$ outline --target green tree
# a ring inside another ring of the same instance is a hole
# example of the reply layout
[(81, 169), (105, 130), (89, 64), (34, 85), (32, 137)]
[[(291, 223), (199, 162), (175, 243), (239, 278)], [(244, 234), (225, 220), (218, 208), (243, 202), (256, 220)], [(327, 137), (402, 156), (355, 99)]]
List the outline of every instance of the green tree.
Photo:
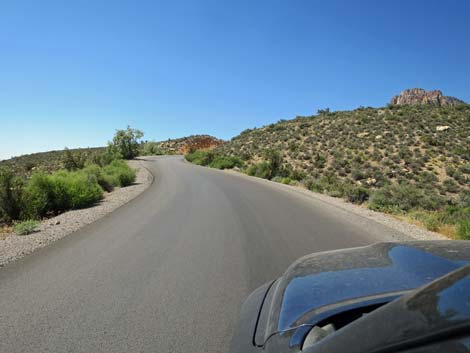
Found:
[(118, 152), (124, 159), (132, 159), (139, 154), (139, 140), (143, 137), (144, 133), (141, 131), (136, 129), (132, 129), (129, 125), (126, 130), (117, 130), (114, 137), (112, 142), (109, 143), (109, 149), (114, 152)]

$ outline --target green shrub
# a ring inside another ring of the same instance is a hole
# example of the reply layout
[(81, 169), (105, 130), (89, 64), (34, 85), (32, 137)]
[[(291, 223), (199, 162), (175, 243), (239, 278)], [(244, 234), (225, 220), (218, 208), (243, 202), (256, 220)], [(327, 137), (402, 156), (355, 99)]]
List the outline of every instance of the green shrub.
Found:
[(103, 190), (98, 183), (96, 177), (92, 174), (82, 170), (74, 172), (62, 171), (51, 175), (47, 175), (43, 173), (35, 173), (24, 189), (24, 200), (25, 208), (23, 217), (33, 218), (37, 219), (52, 214), (56, 214), (71, 209), (83, 208), (91, 205), (102, 198)]
[(435, 215), (431, 214), (426, 218), (424, 222), (426, 229), (430, 230), (435, 232), (439, 230), (441, 223), (439, 219)]
[(16, 224), (15, 223), (14, 230), (17, 235), (28, 235), (32, 233), (37, 231), (40, 223), (34, 220), (27, 220)]
[(442, 184), (445, 191), (451, 193), (457, 193), (459, 190), (460, 189), (458, 183), (456, 182), (452, 179), (448, 179), (444, 180), (443, 184)]
[(192, 163), (199, 165), (206, 166), (210, 164), (213, 160), (215, 156), (213, 152), (212, 151), (196, 150), (198, 151), (191, 152), (185, 155), (186, 160), (187, 160)]
[(107, 165), (103, 169), (104, 178), (108, 181), (106, 182), (111, 182), (113, 186), (118, 186), (123, 187), (131, 185), (135, 181), (136, 177), (136, 173), (134, 169), (130, 168), (125, 161), (121, 160), (116, 160)]
[(122, 159), (122, 155), (115, 149), (111, 148), (106, 148), (105, 150), (97, 153), (94, 153), (88, 160), (89, 164), (95, 164), (101, 167), (108, 165), (115, 160), (119, 160)]
[[(77, 172), (73, 173), (59, 173), (51, 177), (53, 181), (55, 193), (64, 203), (60, 205), (60, 210), (58, 206), (55, 211), (58, 212), (64, 211), (68, 208), (73, 209), (77, 209), (90, 206), (101, 199), (103, 194), (103, 190), (99, 185), (96, 178), (92, 175), (84, 172)], [(65, 206), (69, 206), (66, 209)]]
[(270, 180), (280, 183), (287, 185), (290, 185), (294, 183), (294, 182), (291, 178), (287, 177), (285, 177), (277, 176)]
[(24, 190), (24, 203), (25, 207), (23, 216), (34, 218), (40, 218), (45, 216), (50, 211), (54, 212), (54, 203), (55, 197), (53, 184), (51, 178), (47, 175), (41, 172), (37, 172), (32, 175)]
[(271, 149), (265, 152), (265, 160), (266, 158), (268, 165), (269, 163), (269, 174), (267, 179), (271, 179), (279, 174), (281, 170), (282, 160), (281, 154), (277, 151)]
[(465, 190), (459, 193), (459, 200), (458, 202), (459, 206), (465, 208), (470, 207), (470, 190)]
[(324, 190), (323, 186), (319, 181), (318, 179), (312, 178), (307, 178), (304, 182), (305, 187), (309, 190), (322, 193)]
[(66, 147), (64, 150), (63, 164), (64, 168), (70, 171), (81, 169), (85, 166), (86, 156), (80, 151), (76, 151), (72, 152)]
[(328, 190), (327, 189), (327, 194), (332, 197), (339, 198), (343, 197), (344, 195), (344, 190), (341, 188), (332, 188)]
[(255, 164), (251, 166), (247, 169), (247, 174), (252, 176), (261, 177), (259, 178), (269, 179), (271, 172), (270, 164), (267, 162), (260, 162), (262, 163)]
[(47, 176), (49, 185), (46, 187), (50, 188), (51, 192), (50, 194), (49, 209), (52, 213), (57, 214), (68, 210), (72, 208), (71, 203), (70, 179), (79, 172), (60, 171), (53, 174)]
[(281, 171), (280, 175), (281, 174), (286, 174), (288, 175), (283, 175), (281, 176), (286, 176), (294, 180), (299, 181), (300, 181), (306, 178), (307, 176), (307, 174), (305, 172), (297, 170), (290, 171), (286, 170), (287, 171)]
[(380, 211), (403, 211), (407, 212), (415, 208), (421, 208), (427, 210), (436, 210), (440, 208), (444, 205), (444, 199), (430, 190), (423, 190), (409, 184), (401, 184), (397, 185), (388, 185), (381, 189), (374, 192), (371, 197), (369, 204), (369, 208)]
[(345, 193), (346, 199), (350, 202), (358, 204), (361, 204), (369, 199), (369, 191), (367, 188), (360, 186), (351, 186), (346, 188), (345, 189)]
[(470, 240), (470, 219), (466, 218), (468, 219), (461, 220), (458, 224), (457, 229), (457, 236), (461, 239)]
[(293, 180), (291, 178), (287, 177), (282, 177), (280, 182), (283, 184), (289, 185), (293, 183)]
[(220, 169), (230, 169), (235, 167), (239, 168), (243, 166), (243, 161), (239, 158), (230, 156), (226, 157), (218, 156), (209, 164), (210, 167)]
[(104, 191), (111, 192), (114, 188), (114, 187), (119, 185), (119, 180), (118, 182), (117, 178), (112, 175), (105, 173), (104, 169), (99, 166), (95, 164), (91, 164), (93, 165), (89, 165), (83, 169), (83, 173), (89, 174), (95, 177), (98, 183)]
[(23, 182), (20, 178), (15, 177), (11, 170), (7, 169), (0, 169), (0, 222), (11, 222), (11, 221), (19, 218), (21, 211), (22, 206)]
[(144, 143), (141, 151), (141, 155), (145, 156), (162, 155), (164, 154), (164, 152), (158, 143), (151, 141), (153, 142), (148, 142)]

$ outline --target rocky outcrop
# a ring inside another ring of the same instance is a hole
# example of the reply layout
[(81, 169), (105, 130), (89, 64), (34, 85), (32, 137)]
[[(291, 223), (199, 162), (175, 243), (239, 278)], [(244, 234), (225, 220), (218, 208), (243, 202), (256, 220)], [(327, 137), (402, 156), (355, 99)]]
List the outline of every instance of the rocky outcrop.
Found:
[(429, 104), (439, 106), (451, 106), (460, 104), (465, 103), (461, 100), (453, 97), (448, 96), (444, 96), (440, 90), (427, 91), (423, 89), (419, 88), (411, 88), (413, 89), (408, 89), (393, 97), (390, 102), (391, 105), (418, 105)]
[(192, 150), (211, 149), (220, 145), (224, 142), (212, 136), (204, 135), (197, 135), (195, 136), (189, 136), (183, 144), (179, 149), (179, 153), (185, 154)]

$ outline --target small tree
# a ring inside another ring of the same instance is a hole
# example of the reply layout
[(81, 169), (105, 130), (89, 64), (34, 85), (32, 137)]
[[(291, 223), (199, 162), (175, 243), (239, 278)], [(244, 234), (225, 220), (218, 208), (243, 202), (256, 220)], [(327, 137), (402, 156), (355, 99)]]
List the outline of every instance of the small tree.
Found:
[(85, 166), (86, 157), (81, 151), (77, 151), (74, 153), (71, 151), (66, 147), (65, 146), (64, 153), (63, 162), (64, 168), (70, 171), (81, 169)]
[(139, 140), (143, 137), (144, 133), (141, 131), (136, 129), (132, 129), (129, 125), (126, 130), (117, 130), (114, 137), (112, 142), (109, 143), (109, 149), (114, 152), (118, 152), (124, 159), (132, 159), (139, 155)]

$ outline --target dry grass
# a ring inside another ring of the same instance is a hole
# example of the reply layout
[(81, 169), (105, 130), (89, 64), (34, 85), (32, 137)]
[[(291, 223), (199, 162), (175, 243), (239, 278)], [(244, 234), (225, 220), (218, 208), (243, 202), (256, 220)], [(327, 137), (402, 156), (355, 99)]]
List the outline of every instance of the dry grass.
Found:
[(0, 240), (4, 240), (5, 239), (13, 233), (13, 227), (11, 226), (4, 225), (0, 227)]

